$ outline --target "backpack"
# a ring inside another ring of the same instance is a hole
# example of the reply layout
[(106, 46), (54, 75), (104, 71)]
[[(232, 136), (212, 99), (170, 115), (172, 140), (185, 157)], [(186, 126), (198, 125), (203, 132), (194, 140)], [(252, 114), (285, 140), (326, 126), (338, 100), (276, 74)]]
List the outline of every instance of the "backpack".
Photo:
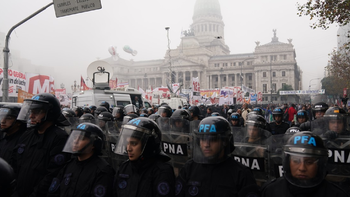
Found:
[(289, 122), (289, 112), (288, 114), (289, 108), (287, 108), (284, 112), (283, 117), (283, 121), (287, 122), (288, 120)]

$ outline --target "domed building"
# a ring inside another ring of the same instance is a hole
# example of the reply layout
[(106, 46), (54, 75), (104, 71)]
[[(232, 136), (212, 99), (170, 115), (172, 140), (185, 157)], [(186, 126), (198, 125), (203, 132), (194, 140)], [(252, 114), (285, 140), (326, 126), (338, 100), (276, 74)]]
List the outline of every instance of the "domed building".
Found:
[(179, 46), (175, 49), (167, 50), (164, 59), (144, 61), (131, 61), (119, 58), (116, 62), (112, 58), (104, 59), (114, 67), (114, 77), (118, 78), (118, 81), (128, 81), (129, 86), (137, 88), (138, 86), (147, 89), (166, 85), (171, 83), (178, 83), (183, 84), (183, 89), (190, 89), (192, 77), (198, 77), (200, 81), (200, 85), (201, 89), (211, 89), (236, 86), (249, 91), (263, 92), (263, 101), (283, 102), (283, 98), (278, 95), (277, 90), (282, 89), (282, 85), (291, 85), (294, 90), (299, 90), (302, 86), (302, 72), (297, 64), (295, 49), (290, 38), (287, 43), (278, 41), (276, 30), (273, 30), (273, 36), (271, 42), (263, 45), (257, 42), (254, 52), (241, 54), (230, 54), (229, 47), (225, 44), (224, 23), (222, 18), (219, 0), (197, 0), (195, 4), (192, 20), (191, 29), (184, 32)]

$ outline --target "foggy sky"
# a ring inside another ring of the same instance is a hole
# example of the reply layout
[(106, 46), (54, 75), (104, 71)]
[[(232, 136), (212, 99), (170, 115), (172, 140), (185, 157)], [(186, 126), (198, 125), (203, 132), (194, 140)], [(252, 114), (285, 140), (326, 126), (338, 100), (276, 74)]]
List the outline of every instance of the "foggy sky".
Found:
[[(55, 85), (58, 89), (60, 84), (64, 83), (69, 93), (74, 80), (80, 81), (80, 76), (87, 77), (86, 68), (93, 61), (110, 57), (108, 50), (109, 46), (116, 46), (119, 56), (125, 59), (142, 60), (163, 59), (167, 48), (166, 26), (170, 27), (171, 48), (175, 48), (179, 45), (181, 31), (188, 29), (192, 21), (195, 0), (102, 0), (102, 9), (64, 17), (56, 18), (53, 5), (43, 12), (16, 29), (11, 35), (10, 50), (15, 50), (20, 52), (21, 57), (31, 60), (31, 64), (55, 68)], [(296, 52), (296, 60), (303, 72), (303, 89), (308, 89), (310, 80), (324, 75), (324, 69), (329, 59), (328, 55), (337, 44), (337, 32), (338, 26), (333, 25), (327, 30), (309, 28), (311, 23), (307, 16), (301, 17), (297, 16), (296, 1), (290, 0), (286, 1), (276, 0), (249, 0), (245, 1), (229, 0), (219, 0), (221, 7), (221, 11), (225, 25), (225, 43), (229, 46), (231, 54), (246, 53), (253, 53), (256, 45), (254, 41), (260, 41), (260, 45), (270, 42), (273, 35), (272, 29), (277, 29), (277, 36), (280, 42), (288, 43), (287, 39), (291, 38)], [(37, 10), (51, 2), (50, 0), (0, 0), (0, 32), (6, 34), (11, 27)], [(125, 44), (138, 51), (137, 56), (132, 56), (121, 49)], [(312, 80), (311, 89), (319, 88), (320, 80)], [(1, 54), (1, 65), (3, 65), (3, 54)], [(2, 47), (5, 40), (0, 40)]]

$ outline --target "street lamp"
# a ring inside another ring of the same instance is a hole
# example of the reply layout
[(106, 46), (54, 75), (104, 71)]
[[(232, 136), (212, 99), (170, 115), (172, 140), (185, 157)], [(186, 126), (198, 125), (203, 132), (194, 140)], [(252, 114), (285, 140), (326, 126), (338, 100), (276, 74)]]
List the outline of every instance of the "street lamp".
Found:
[(76, 79), (74, 82), (74, 85), (71, 85), (71, 88), (73, 92), (74, 93), (78, 91), (79, 91), (80, 86), (76, 84)]

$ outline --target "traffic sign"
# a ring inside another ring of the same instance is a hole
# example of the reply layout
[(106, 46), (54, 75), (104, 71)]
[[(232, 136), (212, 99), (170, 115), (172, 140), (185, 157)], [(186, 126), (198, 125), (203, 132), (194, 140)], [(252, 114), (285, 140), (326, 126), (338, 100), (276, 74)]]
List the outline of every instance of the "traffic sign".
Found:
[(53, 0), (56, 16), (56, 18), (74, 14), (85, 12), (102, 8), (101, 1), (99, 0)]

